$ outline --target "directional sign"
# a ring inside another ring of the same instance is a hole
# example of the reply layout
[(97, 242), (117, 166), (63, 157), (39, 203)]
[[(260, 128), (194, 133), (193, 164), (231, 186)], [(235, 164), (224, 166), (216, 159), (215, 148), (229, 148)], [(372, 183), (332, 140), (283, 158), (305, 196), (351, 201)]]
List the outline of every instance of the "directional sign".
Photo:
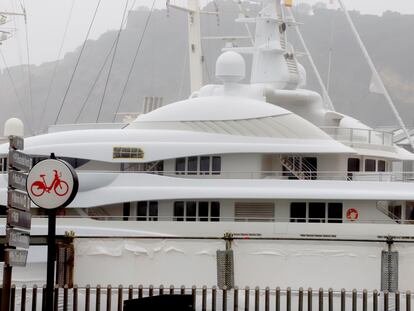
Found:
[(19, 210), (12, 208), (8, 208), (7, 223), (9, 226), (19, 228), (25, 230), (30, 230), (31, 226), (31, 213)]
[(23, 267), (26, 265), (28, 252), (27, 250), (7, 249), (5, 251), (5, 264), (11, 266), (18, 266)]
[(9, 154), (9, 165), (13, 167), (14, 168), (24, 171), (28, 171), (31, 169), (32, 165), (32, 158), (28, 155), (24, 153), (15, 150), (11, 150)]
[(10, 146), (12, 149), (19, 150), (23, 150), (24, 146), (24, 139), (22, 137), (16, 136), (12, 136), (10, 139)]
[(19, 209), (27, 211), (30, 211), (31, 202), (29, 196), (25, 193), (20, 191), (14, 190), (8, 190), (8, 206)]
[(26, 188), (27, 174), (22, 173), (17, 171), (9, 170), (9, 185), (13, 188), (18, 189), (24, 191), (26, 191)]
[(29, 234), (27, 232), (14, 229), (10, 228), (9, 227), (6, 231), (6, 243), (10, 246), (22, 248), (27, 249), (29, 248), (30, 240)]

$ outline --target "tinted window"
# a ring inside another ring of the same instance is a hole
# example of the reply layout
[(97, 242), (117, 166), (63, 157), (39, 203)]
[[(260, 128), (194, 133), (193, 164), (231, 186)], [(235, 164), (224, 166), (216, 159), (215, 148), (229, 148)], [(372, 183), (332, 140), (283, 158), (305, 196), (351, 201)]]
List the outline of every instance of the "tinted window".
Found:
[(202, 156), (201, 158), (200, 156), (200, 173), (205, 174), (209, 174), (210, 168), (210, 157), (206, 156)]
[(290, 222), (305, 222), (306, 220), (306, 203), (304, 202), (292, 202), (290, 208)]
[(365, 162), (365, 171), (368, 172), (375, 172), (376, 170), (376, 161), (373, 159), (366, 159)]
[(211, 202), (211, 221), (219, 221), (220, 213), (220, 203), (218, 202)]
[(143, 221), (147, 220), (147, 202), (145, 201), (140, 201), (139, 203), (138, 201), (137, 212), (138, 220)]
[(379, 160), (378, 163), (378, 167), (377, 171), (380, 172), (385, 172), (386, 170), (386, 162), (382, 160)]
[(212, 158), (212, 170), (213, 174), (220, 174), (221, 168), (221, 157), (215, 156), (213, 157)]
[(192, 201), (188, 201), (190, 202), (186, 202), (186, 220), (189, 221), (195, 221), (196, 219), (196, 202)]
[(157, 221), (158, 219), (158, 202), (156, 201), (150, 201), (149, 204), (149, 220), (153, 221)]
[(313, 202), (309, 203), (309, 222), (325, 222), (325, 203), (317, 202)]
[(209, 203), (207, 202), (199, 202), (199, 220), (202, 221), (208, 221), (208, 209)]
[(189, 157), (188, 160), (187, 168), (188, 174), (195, 174), (197, 173), (197, 169), (198, 157)]
[(331, 223), (342, 223), (343, 211), (343, 207), (342, 203), (328, 203), (328, 222)]
[(184, 203), (183, 201), (179, 201), (174, 203), (174, 217), (176, 221), (183, 221), (184, 211)]
[(359, 172), (360, 170), (360, 159), (356, 158), (349, 158), (348, 161), (348, 172)]
[(178, 158), (177, 160), (176, 158), (176, 162), (175, 169), (177, 174), (181, 174), (180, 173), (185, 171), (185, 160), (187, 159), (183, 158)]
[(131, 203), (127, 202), (123, 204), (123, 216), (126, 216), (122, 219), (125, 221), (128, 221), (129, 220), (130, 212), (130, 204)]

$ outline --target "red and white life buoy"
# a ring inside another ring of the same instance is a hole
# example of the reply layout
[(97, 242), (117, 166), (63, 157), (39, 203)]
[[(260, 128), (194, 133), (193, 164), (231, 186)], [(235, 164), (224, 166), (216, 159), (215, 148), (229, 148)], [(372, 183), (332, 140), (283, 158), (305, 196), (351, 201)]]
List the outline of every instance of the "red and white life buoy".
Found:
[(359, 218), (359, 214), (357, 209), (353, 208), (349, 208), (346, 213), (346, 216), (347, 220), (351, 221), (355, 221)]

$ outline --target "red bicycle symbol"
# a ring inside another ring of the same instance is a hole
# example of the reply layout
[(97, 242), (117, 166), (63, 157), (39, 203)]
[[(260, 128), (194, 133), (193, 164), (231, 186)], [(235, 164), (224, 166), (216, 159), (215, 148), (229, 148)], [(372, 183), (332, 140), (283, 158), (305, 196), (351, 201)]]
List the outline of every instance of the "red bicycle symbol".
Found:
[(66, 181), (60, 179), (61, 175), (62, 177), (62, 173), (58, 174), (57, 170), (53, 170), (54, 172), (54, 179), (50, 185), (51, 186), (47, 186), (45, 179), (45, 174), (41, 174), (40, 177), (43, 179), (41, 180), (34, 181), (30, 188), (31, 192), (34, 196), (38, 197), (44, 194), (45, 192), (50, 193), (53, 188), (54, 193), (59, 196), (63, 196), (67, 194), (69, 189), (69, 187)]

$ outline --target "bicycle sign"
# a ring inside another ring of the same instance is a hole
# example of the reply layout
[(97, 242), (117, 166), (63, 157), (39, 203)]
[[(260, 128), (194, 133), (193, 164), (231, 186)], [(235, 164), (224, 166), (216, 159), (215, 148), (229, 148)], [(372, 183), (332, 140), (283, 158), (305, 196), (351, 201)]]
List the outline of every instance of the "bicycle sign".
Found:
[(70, 204), (76, 195), (78, 188), (78, 180), (76, 172), (71, 165), (61, 159), (46, 159), (38, 163), (31, 169), (27, 178), (26, 188), (30, 198), (37, 206), (47, 209), (53, 209), (66, 206)]

